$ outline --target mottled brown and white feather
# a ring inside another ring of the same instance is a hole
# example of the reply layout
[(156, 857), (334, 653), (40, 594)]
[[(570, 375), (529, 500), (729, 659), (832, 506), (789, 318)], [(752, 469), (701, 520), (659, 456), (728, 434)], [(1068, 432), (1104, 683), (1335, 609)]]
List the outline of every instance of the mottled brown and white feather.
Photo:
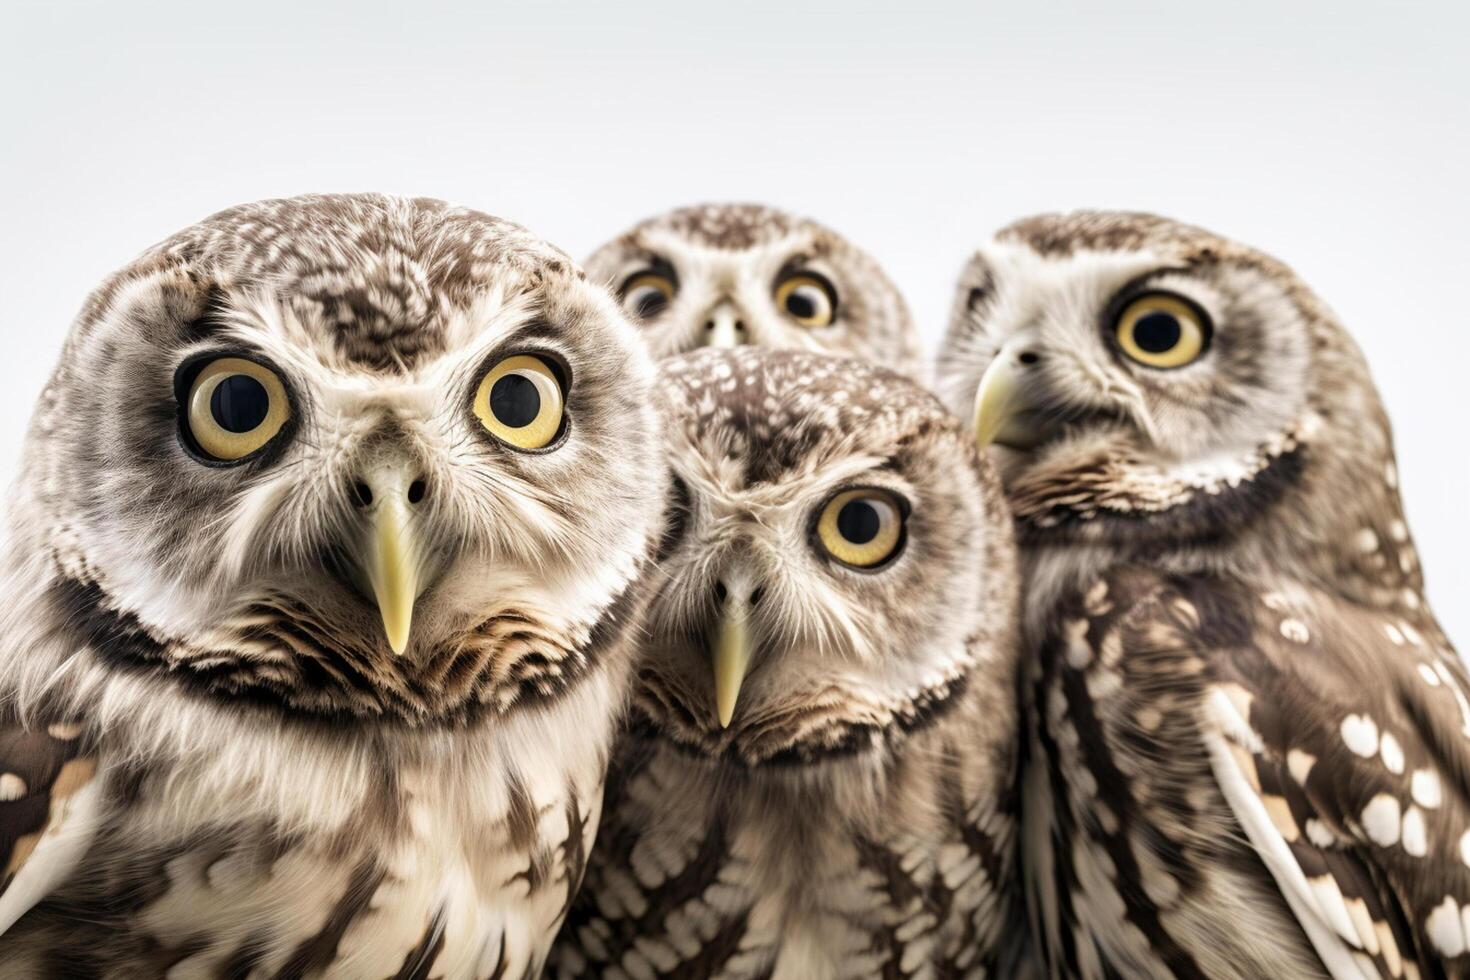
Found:
[[(664, 383), (678, 502), (649, 619), (628, 733), (614, 760), (603, 824), (586, 882), (552, 959), (556, 976), (719, 977), (1013, 976), (1025, 949), (1017, 880), (1014, 566), (1011, 540), (995, 477), (968, 445), (961, 426), (928, 394), (900, 376), (850, 360), (746, 348), (703, 352), (665, 362)], [(869, 571), (844, 566), (817, 547), (814, 523), (833, 495), (854, 487), (876, 487), (908, 503), (902, 551)], [(757, 594), (754, 656), (729, 728), (718, 723), (708, 640), (726, 584)]]
[[(618, 293), (643, 329), (656, 356), (665, 356), (709, 345), (751, 345), (828, 353), (861, 358), (916, 377), (922, 372), (919, 336), (902, 296), (875, 260), (845, 238), (815, 222), (773, 208), (750, 204), (706, 204), (676, 209), (642, 222), (595, 251), (585, 262), (589, 277)], [(830, 323), (803, 323), (779, 302), (782, 281), (813, 272), (831, 288), (834, 314)], [(671, 296), (640, 316), (636, 297), (629, 295), (629, 287), (651, 271), (669, 283)]]
[[(1389, 425), (1360, 353), (1331, 312), (1284, 264), (1200, 229), (1145, 214), (1084, 212), (1026, 219), (1001, 232), (964, 270), (938, 374), (950, 404), (968, 409), (982, 375), (1002, 358), (1014, 358), (1029, 429), (995, 449), (1022, 541), (1026, 646), (1036, 654), (1026, 685), (1030, 735), (1023, 776), (1028, 892), (1033, 921), (1055, 976), (1413, 977), (1470, 975), (1462, 909), (1470, 898), (1470, 877), (1458, 843), (1470, 814), (1470, 709), (1465, 671), (1424, 602), (1422, 575), (1402, 510)], [(1162, 370), (1127, 355), (1116, 334), (1120, 308), (1142, 294), (1178, 296), (1213, 327), (1200, 356)]]
[[(563, 254), (511, 223), (432, 200), (349, 194), (263, 202), (224, 211), (156, 246), (104, 283), (85, 304), (35, 414), (8, 524), (0, 682), (0, 841), (9, 860), (0, 906), (0, 974), (7, 976), (499, 977), (534, 975), (577, 887), (600, 812), (601, 789), (661, 524), (662, 472), (650, 361), (633, 327)], [(191, 359), (225, 354), (269, 364), (290, 394), (291, 420), (267, 450), (233, 466), (211, 465), (186, 444), (178, 378)], [(376, 605), (345, 557), (363, 520), (353, 479), (390, 454), (419, 467), (411, 521), (423, 580), (403, 654), (391, 650)], [(523, 454), (489, 436), (471, 410), (476, 381), (494, 359), (531, 349), (564, 367), (566, 426), (552, 449)]]

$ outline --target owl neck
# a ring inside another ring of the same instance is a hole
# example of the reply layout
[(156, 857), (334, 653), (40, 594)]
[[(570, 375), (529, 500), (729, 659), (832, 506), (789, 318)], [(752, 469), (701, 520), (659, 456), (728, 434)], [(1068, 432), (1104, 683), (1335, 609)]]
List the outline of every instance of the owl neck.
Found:
[(1423, 580), (1403, 515), (1388, 423), (1380, 412), (1360, 412), (1352, 431), (1344, 430), (1345, 413), (1309, 413), (1300, 423), (1246, 456), (1224, 479), (1202, 480), (1121, 459), (1098, 460), (1041, 476), (1026, 476), (1013, 492), (1018, 534), (1024, 548), (1032, 594), (1052, 594), (1084, 584), (1068, 572), (1087, 577), (1118, 563), (1139, 563), (1181, 574), (1224, 574), (1254, 580), (1287, 573), (1372, 608), (1421, 609)]
[[(631, 643), (648, 594), (643, 574), (634, 575), (589, 624), (547, 623), (529, 609), (510, 610), (491, 617), (439, 647), (394, 656), (354, 647), (349, 634), (339, 633), (305, 607), (279, 598), (259, 601), (196, 637), (169, 635), (131, 613), (96, 577), (56, 565), (33, 587), (25, 616), (37, 624), (36, 646), (70, 659), (85, 659), (89, 666), (232, 711), (262, 712), (280, 720), (319, 725), (417, 729), (462, 728), (553, 705), (598, 674), (612, 676), (619, 691), (625, 690), (631, 663)], [(459, 678), (453, 685), (444, 683), (446, 675)]]
[(945, 718), (970, 690), (973, 664), (968, 662), (953, 666), (946, 674), (883, 705), (876, 705), (871, 698), (828, 688), (818, 691), (790, 691), (776, 703), (737, 718), (730, 728), (719, 728), (708, 721), (712, 708), (700, 697), (686, 697), (679, 684), (646, 670), (635, 686), (630, 725), (639, 738), (666, 744), (677, 752), (736, 770), (777, 772), (792, 769), (807, 769), (882, 757), (895, 751), (911, 737)]

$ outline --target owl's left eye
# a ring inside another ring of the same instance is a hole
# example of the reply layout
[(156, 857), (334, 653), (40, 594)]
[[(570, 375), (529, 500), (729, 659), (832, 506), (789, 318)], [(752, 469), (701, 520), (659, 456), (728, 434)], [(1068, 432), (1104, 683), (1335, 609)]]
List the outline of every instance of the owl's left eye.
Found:
[(1205, 314), (1195, 305), (1172, 293), (1154, 292), (1133, 299), (1123, 310), (1114, 327), (1116, 340), (1123, 352), (1131, 359), (1146, 366), (1161, 369), (1182, 367), (1196, 361), (1206, 351), (1211, 335), (1211, 326)]
[(546, 360), (534, 355), (523, 354), (505, 358), (493, 366), (480, 381), (473, 404), (474, 413), (489, 432), (503, 442), (515, 448), (526, 450), (542, 449), (552, 443), (562, 431), (564, 414), (564, 394), (558, 374)]
[(835, 319), (837, 308), (837, 297), (835, 289), (825, 277), (809, 270), (792, 274), (779, 281), (774, 292), (774, 300), (778, 308), (804, 327), (822, 327), (830, 325)]
[(831, 557), (844, 564), (863, 569), (875, 568), (892, 558), (903, 544), (904, 509), (895, 495), (875, 488), (863, 488), (838, 493), (824, 507), (817, 521), (817, 537), (822, 547)]
[(274, 371), (258, 363), (238, 357), (221, 357), (209, 362), (194, 377), (189, 389), (186, 419), (188, 434), (200, 451), (219, 463), (239, 461), (261, 449), (277, 435), (290, 417), (290, 406), (284, 385)]

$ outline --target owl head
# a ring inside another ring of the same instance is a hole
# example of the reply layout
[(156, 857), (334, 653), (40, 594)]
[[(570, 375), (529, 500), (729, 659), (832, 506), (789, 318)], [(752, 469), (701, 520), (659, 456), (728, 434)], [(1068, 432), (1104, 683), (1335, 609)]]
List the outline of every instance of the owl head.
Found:
[(99, 663), (167, 677), (217, 696), (263, 700), (305, 712), (420, 721), (531, 703), (555, 693), (591, 667), (621, 627), (661, 520), (661, 493), (649, 491), (650, 475), (661, 473), (651, 363), (636, 332), (612, 301), (559, 252), (511, 223), (432, 200), (354, 194), (268, 201), (227, 210), (165, 241), (110, 278), (88, 300), (34, 416), (12, 519), (11, 566), (28, 568), (45, 641), (86, 644)]
[(596, 251), (587, 262), (588, 277), (613, 289), (629, 315), (642, 326), (655, 355), (664, 356), (707, 346), (728, 347), (748, 345), (825, 352), (863, 358), (905, 372), (917, 368), (918, 342), (907, 307), (892, 283), (872, 258), (833, 232), (813, 222), (766, 207), (744, 204), (714, 204), (678, 209), (646, 221)]
[(934, 717), (977, 671), (996, 670), (1012, 628), (1015, 601), (1012, 538), (998, 483), (957, 421), (929, 394), (897, 374), (857, 361), (793, 352), (741, 348), (695, 352), (665, 362), (662, 387), (677, 502), (664, 544), (644, 644), (635, 715), (658, 735), (694, 751), (752, 766), (867, 748)]
[(1251, 558), (1301, 562), (1335, 582), (1354, 572), (1359, 589), (1383, 601), (1417, 602), (1419, 583), (1401, 516), (1389, 426), (1362, 357), (1332, 313), (1287, 266), (1255, 250), (1169, 219), (1134, 213), (1083, 212), (1030, 218), (1011, 225), (975, 254), (962, 274), (938, 370), (939, 387), (950, 406), (972, 413), (978, 441), (993, 444), (1024, 539), (1032, 543), (1096, 544), (1142, 556), (1171, 555), (1195, 564)]

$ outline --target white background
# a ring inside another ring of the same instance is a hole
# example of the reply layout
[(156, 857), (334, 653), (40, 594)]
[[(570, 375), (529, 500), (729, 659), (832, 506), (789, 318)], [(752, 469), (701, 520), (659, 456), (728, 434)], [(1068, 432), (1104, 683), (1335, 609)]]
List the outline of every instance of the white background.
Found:
[(953, 277), (968, 251), (996, 227), (1027, 212), (1087, 206), (1149, 209), (1195, 222), (1269, 250), (1293, 264), (1338, 310), (1366, 350), (1396, 425), (1404, 489), (1434, 604), (1452, 637), (1470, 644), (1470, 456), (1466, 322), (1470, 67), (1470, 7), (1289, 3), (915, 4), (828, 3), (492, 4), (38, 3), (0, 3), (0, 329), (6, 382), (0, 390), (0, 458), (9, 473), (32, 404), (87, 289), (146, 245), (232, 202), (311, 191), (377, 190), (444, 197), (521, 221), (579, 257), (638, 218), (669, 206), (709, 199), (756, 199), (814, 215), (864, 245), (893, 273), (933, 344), (942, 328)]

